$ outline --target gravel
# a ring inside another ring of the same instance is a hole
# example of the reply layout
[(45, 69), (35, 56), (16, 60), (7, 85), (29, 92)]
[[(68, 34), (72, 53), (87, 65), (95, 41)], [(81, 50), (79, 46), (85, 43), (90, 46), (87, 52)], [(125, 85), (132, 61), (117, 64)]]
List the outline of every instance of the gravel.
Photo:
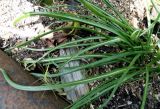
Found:
[(19, 23), (15, 28), (13, 25), (13, 21), (19, 16), (23, 14), (23, 12), (29, 12), (33, 11), (38, 10), (38, 6), (35, 6), (31, 3), (26, 0), (0, 0), (0, 19), (0, 37), (6, 40), (8, 40), (10, 38), (20, 38), (25, 40), (28, 36), (30, 38), (36, 35), (36, 34), (44, 29), (43, 25), (41, 20), (39, 20), (39, 16), (33, 17), (28, 18)]

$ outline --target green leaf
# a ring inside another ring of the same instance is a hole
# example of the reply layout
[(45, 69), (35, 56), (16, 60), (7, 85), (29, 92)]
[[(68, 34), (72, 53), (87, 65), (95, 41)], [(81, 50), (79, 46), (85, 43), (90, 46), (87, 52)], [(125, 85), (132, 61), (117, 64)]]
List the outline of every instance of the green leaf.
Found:
[(106, 18), (102, 20), (105, 20), (106, 19), (112, 22), (113, 23), (114, 23), (122, 27), (123, 28), (130, 30), (132, 30), (129, 26), (124, 24), (108, 13), (107, 13), (103, 10), (96, 6), (90, 3), (86, 0), (78, 0), (82, 3), (84, 3), (82, 4), (94, 13), (94, 14), (100, 17), (104, 18)]
[(140, 37), (141, 31), (142, 30), (136, 29), (131, 35), (130, 37), (132, 40), (137, 42), (139, 37)]
[(144, 91), (143, 96), (141, 107), (141, 109), (145, 109), (145, 106), (148, 92), (149, 80), (149, 72), (147, 66), (146, 69), (146, 80), (145, 87)]
[(62, 88), (73, 86), (80, 84), (83, 84), (91, 82), (96, 80), (100, 80), (104, 78), (110, 77), (111, 76), (116, 75), (125, 71), (127, 69), (125, 68), (119, 69), (109, 72), (106, 73), (98, 76), (87, 78), (89, 79), (85, 79), (72, 82), (57, 84), (48, 84), (40, 86), (26, 86), (18, 84), (12, 81), (7, 74), (4, 69), (0, 68), (0, 70), (2, 73), (5, 79), (8, 83), (9, 85), (15, 88), (20, 90), (33, 91), (41, 91), (52, 90)]
[(116, 34), (119, 36), (124, 36), (122, 35), (129, 36), (124, 32), (122, 33), (121, 31), (111, 28), (110, 25), (106, 24), (105, 25), (101, 23), (96, 22), (91, 20), (88, 20), (83, 18), (77, 17), (79, 15), (70, 14), (59, 12), (28, 12), (30, 13), (25, 13), (14, 21), (14, 25), (18, 22), (25, 18), (29, 17), (30, 16), (35, 16), (37, 15), (51, 17), (61, 19), (70, 20), (83, 23), (97, 27), (102, 29), (107, 30)]
[(115, 87), (110, 95), (108, 99), (105, 100), (103, 104), (99, 107), (99, 109), (103, 109), (103, 107), (107, 105), (109, 101), (110, 101), (117, 90), (119, 86), (123, 83), (123, 80), (129, 71), (133, 66), (137, 60), (140, 56), (140, 54), (139, 54), (135, 56), (131, 62), (126, 70), (120, 78), (119, 78), (117, 83)]

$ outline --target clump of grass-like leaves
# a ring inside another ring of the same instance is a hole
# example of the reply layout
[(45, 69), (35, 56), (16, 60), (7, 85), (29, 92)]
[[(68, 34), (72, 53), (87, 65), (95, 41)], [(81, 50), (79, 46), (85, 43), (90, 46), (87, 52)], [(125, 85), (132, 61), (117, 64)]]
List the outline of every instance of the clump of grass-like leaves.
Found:
[[(78, 22), (83, 25), (78, 26), (64, 27), (58, 28), (40, 35), (27, 42), (14, 46), (19, 48), (31, 43), (33, 41), (37, 40), (46, 35), (56, 31), (68, 29), (75, 29), (88, 31), (95, 34), (91, 36), (81, 37), (81, 35), (75, 40), (64, 43), (57, 46), (44, 49), (37, 49), (27, 48), (25, 49), (36, 51), (44, 51), (45, 53), (42, 57), (36, 60), (26, 61), (25, 63), (29, 64), (28, 68), (29, 67), (37, 63), (48, 65), (53, 64), (57, 66), (57, 68), (61, 68), (68, 62), (72, 60), (91, 59), (95, 59), (96, 61), (81, 66), (68, 69), (64, 74), (58, 72), (51, 74), (38, 74), (33, 73), (34, 76), (42, 78), (45, 77), (53, 78), (70, 73), (74, 71), (85, 69), (88, 70), (94, 68), (121, 62), (126, 64), (124, 66), (117, 67), (108, 72), (100, 72), (99, 75), (94, 76), (86, 78), (87, 79), (66, 83), (49, 83), (45, 85), (39, 86), (25, 86), (19, 85), (10, 80), (6, 74), (2, 69), (4, 76), (8, 83), (14, 87), (21, 90), (34, 91), (51, 90), (55, 90), (61, 88), (73, 86), (80, 84), (84, 84), (98, 80), (105, 80), (98, 86), (82, 97), (71, 105), (70, 109), (76, 109), (84, 106), (91, 103), (100, 97), (106, 94), (111, 94), (99, 107), (100, 109), (107, 105), (119, 87), (125, 83), (132, 82), (136, 80), (143, 79), (146, 81), (144, 91), (141, 109), (144, 109), (146, 100), (149, 82), (149, 78), (152, 77), (153, 73), (160, 71), (159, 64), (160, 57), (159, 44), (158, 42), (154, 40), (154, 36), (152, 34), (153, 29), (159, 18), (160, 14), (158, 15), (156, 20), (145, 30), (135, 28), (131, 25), (128, 22), (114, 7), (108, 0), (103, 0), (103, 3), (112, 10), (115, 14), (108, 12), (93, 4), (86, 0), (79, 0), (83, 6), (93, 13), (89, 16), (67, 13), (63, 12), (33, 12), (25, 13), (15, 21), (15, 24), (24, 18), (37, 15), (51, 17), (55, 18), (60, 21), (69, 22)], [(68, 48), (70, 47), (78, 47), (80, 48), (78, 53), (71, 56), (61, 57), (47, 57), (50, 53), (63, 48)], [(112, 46), (121, 48), (119, 52), (105, 53), (100, 54), (93, 52), (87, 53), (102, 46)], [(109, 35), (110, 32), (113, 35)], [(155, 9), (157, 7), (154, 5)], [(147, 20), (150, 21), (150, 19)]]

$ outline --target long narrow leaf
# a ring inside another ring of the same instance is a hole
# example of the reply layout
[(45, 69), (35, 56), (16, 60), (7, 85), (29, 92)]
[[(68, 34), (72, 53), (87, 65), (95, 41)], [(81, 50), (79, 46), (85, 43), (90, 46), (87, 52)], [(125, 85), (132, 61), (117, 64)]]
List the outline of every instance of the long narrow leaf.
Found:
[(118, 88), (122, 83), (124, 78), (125, 78), (126, 74), (128, 73), (131, 68), (135, 63), (140, 56), (140, 54), (139, 54), (137, 55), (136, 55), (130, 64), (127, 69), (123, 74), (118, 81), (118, 83), (117, 83), (115, 88), (113, 90), (108, 99), (106, 99), (102, 105), (102, 106), (99, 107), (99, 109), (104, 109), (102, 108), (108, 104), (108, 103), (112, 98)]
[(106, 30), (107, 30), (116, 34), (119, 36), (123, 36), (124, 35), (128, 36), (128, 34), (126, 33), (120, 34), (119, 31), (109, 27), (109, 25), (108, 27), (106, 23), (105, 25), (100, 23), (89, 20), (82, 18), (80, 18), (73, 14), (62, 13), (58, 12), (30, 12), (28, 13), (23, 13), (25, 14), (21, 16), (14, 21), (14, 25), (18, 22), (25, 18), (32, 16), (40, 15), (41, 16), (51, 17), (55, 18), (64, 19), (68, 19), (73, 21), (80, 22), (90, 25)]
[(127, 69), (125, 68), (119, 69), (106, 73), (102, 75), (97, 76), (82, 80), (80, 80), (72, 82), (65, 83), (59, 84), (50, 84), (39, 86), (28, 86), (20, 85), (12, 81), (9, 77), (4, 69), (0, 68), (0, 70), (3, 75), (5, 79), (8, 83), (10, 85), (15, 88), (20, 90), (33, 91), (39, 91), (52, 90), (66, 87), (75, 86), (75, 85), (88, 83), (96, 80), (100, 80), (104, 78), (110, 77), (111, 76), (116, 75), (125, 71)]
[(149, 72), (147, 66), (146, 68), (146, 80), (145, 87), (144, 91), (143, 98), (141, 106), (141, 109), (145, 109), (146, 100), (148, 92), (147, 94), (148, 90), (149, 80)]

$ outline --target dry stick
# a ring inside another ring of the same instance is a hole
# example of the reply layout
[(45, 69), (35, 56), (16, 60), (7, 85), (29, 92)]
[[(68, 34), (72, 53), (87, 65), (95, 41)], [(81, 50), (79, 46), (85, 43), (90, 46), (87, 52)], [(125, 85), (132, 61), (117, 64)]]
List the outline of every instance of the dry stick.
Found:
[[(70, 87), (68, 87), (64, 89), (64, 90), (67, 95), (67, 99), (68, 99), (74, 102), (82, 96), (86, 94), (89, 90), (89, 88), (87, 84), (81, 84), (76, 86)], [(85, 70), (77, 70), (79, 71), (75, 71), (68, 74), (64, 75), (61, 76), (61, 81), (64, 83), (68, 82), (75, 81), (83, 79), (85, 79)], [(81, 62), (80, 64), (80, 60), (73, 60), (75, 61), (71, 61), (65, 64), (64, 67), (63, 66), (60, 70), (60, 73), (62, 73), (66, 72), (67, 69), (76, 67), (80, 66)], [(78, 48), (74, 47), (70, 48), (64, 49), (60, 49), (60, 56), (68, 56), (78, 53)], [(72, 6), (74, 7), (72, 8), (71, 7), (71, 11), (74, 10), (76, 11), (75, 7), (74, 9), (75, 4), (77, 7), (78, 3), (76, 1), (72, 1), (72, 2), (67, 3)]]
[[(67, 100), (68, 99), (74, 102), (79, 98), (84, 95), (89, 91), (89, 88), (87, 84), (81, 84), (76, 86), (70, 87), (68, 87), (64, 89), (65, 92), (67, 96)], [(61, 76), (61, 81), (64, 83), (68, 82), (75, 81), (83, 79), (85, 79), (85, 74), (84, 76), (85, 71), (84, 70), (81, 70), (77, 71), (64, 75)], [(71, 61), (66, 64), (65, 65), (64, 67), (60, 69), (60, 73), (62, 73), (66, 72), (67, 69), (80, 66), (80, 61), (78, 60), (73, 60), (75, 61)], [(76, 48), (69, 48), (65, 49), (60, 49), (60, 56), (69, 56), (74, 54), (78, 52), (78, 49)]]

